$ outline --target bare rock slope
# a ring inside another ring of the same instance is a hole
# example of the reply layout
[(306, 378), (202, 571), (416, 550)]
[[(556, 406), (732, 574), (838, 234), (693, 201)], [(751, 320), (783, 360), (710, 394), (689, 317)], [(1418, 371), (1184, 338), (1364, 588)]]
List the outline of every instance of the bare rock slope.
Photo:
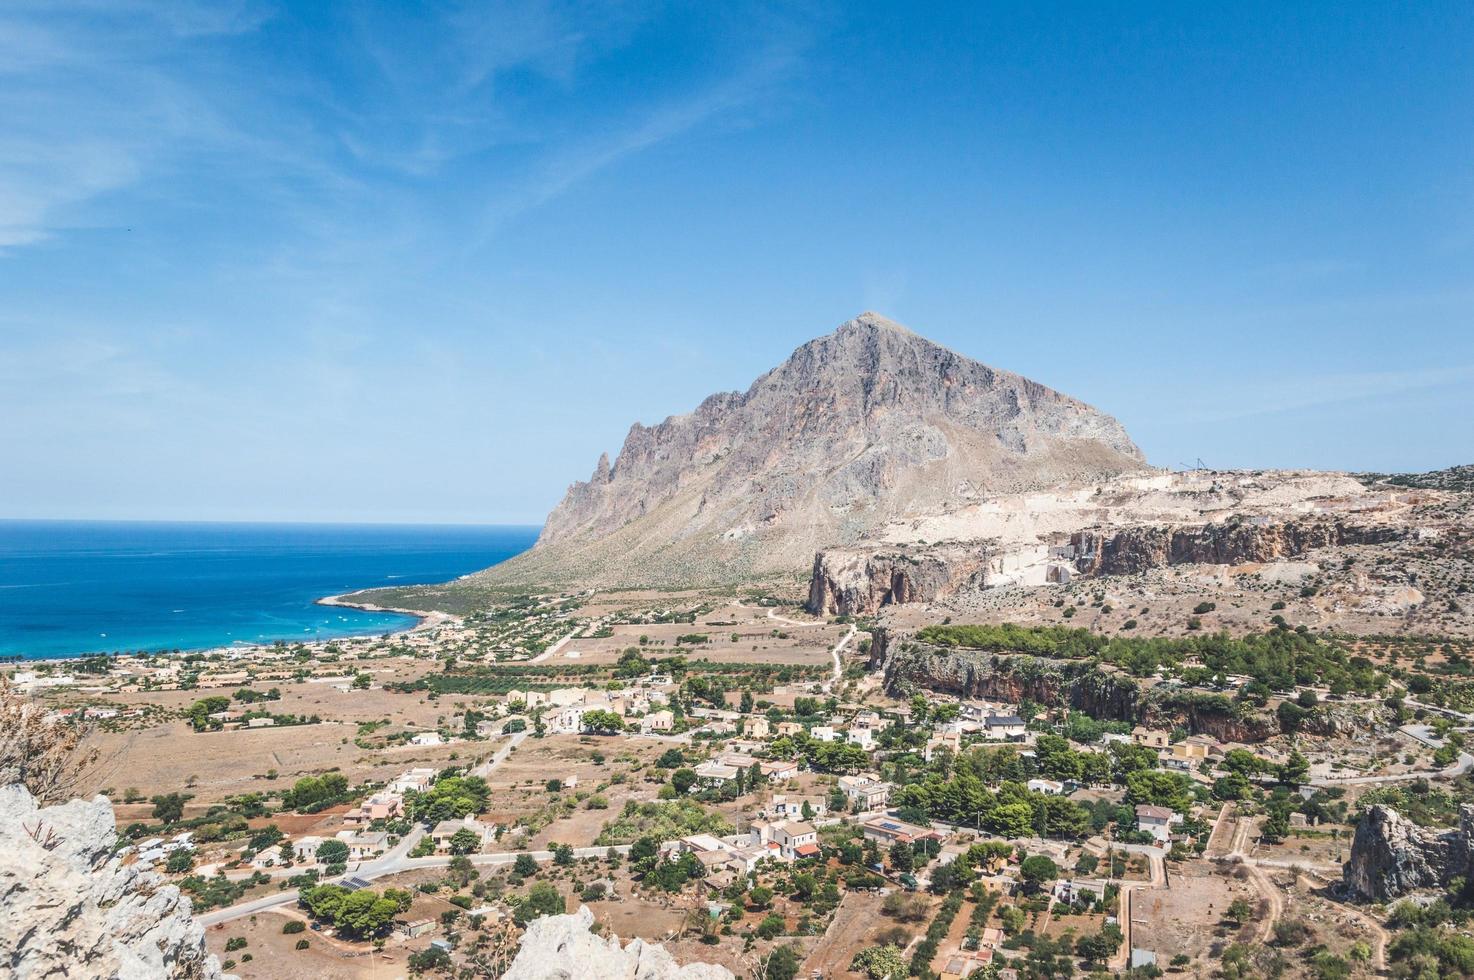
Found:
[(690, 414), (672, 417), (653, 427), (634, 424), (614, 464), (602, 457), (590, 481), (575, 483), (549, 518), (533, 551), (479, 575), (484, 583), (569, 583), (660, 586), (727, 583), (780, 573), (804, 576), (821, 547), (853, 543), (886, 524), (994, 495), (1145, 470), (1143, 456), (1114, 417), (1028, 379), (972, 361), (871, 312), (804, 346), (742, 393), (713, 394)]
[(41, 808), (22, 785), (0, 786), (0, 948), (4, 953), (2, 973), (21, 979), (49, 977), (112, 977), (121, 980), (213, 980), (221, 977), (220, 965), (205, 947), (203, 928), (192, 918), (190, 902), (147, 865), (126, 862), (112, 853), (116, 837), (112, 809), (104, 797)]
[(702, 963), (679, 966), (663, 947), (635, 939), (622, 948), (617, 937), (600, 938), (589, 931), (594, 918), (586, 906), (581, 906), (576, 914), (543, 917), (533, 920), (522, 938), (518, 954), (504, 976), (504, 980), (661, 980), (734, 980), (731, 972), (720, 966)]
[(1422, 828), (1386, 805), (1375, 805), (1369, 808), (1357, 826), (1350, 856), (1344, 867), (1344, 885), (1352, 895), (1373, 900), (1388, 900), (1419, 889), (1445, 887), (1456, 877), (1462, 877), (1474, 870), (1474, 805), (1463, 804), (1458, 829), (1442, 832)]

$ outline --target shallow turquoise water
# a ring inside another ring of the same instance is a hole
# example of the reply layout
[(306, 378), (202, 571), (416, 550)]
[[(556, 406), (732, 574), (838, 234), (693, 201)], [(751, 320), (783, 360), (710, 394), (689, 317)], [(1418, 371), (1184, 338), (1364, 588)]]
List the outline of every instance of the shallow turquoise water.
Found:
[(525, 526), (421, 526), (0, 521), (0, 655), (51, 657), (115, 651), (201, 649), (232, 644), (376, 634), (412, 627), (414, 617), (315, 605), (317, 598), (369, 587), (443, 582), (502, 561), (530, 547), (539, 529)]

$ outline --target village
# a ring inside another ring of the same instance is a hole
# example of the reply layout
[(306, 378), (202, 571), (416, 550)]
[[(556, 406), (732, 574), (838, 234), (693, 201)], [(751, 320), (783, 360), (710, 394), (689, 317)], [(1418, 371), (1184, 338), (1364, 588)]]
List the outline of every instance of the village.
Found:
[[(1297, 908), (1317, 910), (1321, 944), (1355, 964), (1364, 949), (1383, 955), (1375, 922), (1337, 907), (1331, 891), (1345, 859), (1358, 796), (1391, 781), (1451, 772), (1446, 753), (1463, 739), (1440, 715), (1360, 746), (1360, 754), (1316, 736), (1242, 743), (1177, 728), (1096, 719), (1066, 706), (922, 692), (889, 694), (865, 667), (867, 636), (856, 624), (750, 600), (704, 598), (682, 609), (559, 601), (535, 629), (545, 644), (468, 653), (468, 625), (445, 620), (409, 634), (183, 657), (153, 655), (12, 671), (11, 683), (97, 730), (117, 754), (152, 750), (150, 731), (183, 732), (181, 759), (156, 758), (141, 786), (107, 788), (131, 855), (167, 872), (192, 898), (213, 946), (239, 976), (253, 976), (253, 961), (314, 976), (359, 976), (380, 966), (417, 971), (492, 968), (530, 917), (589, 906), (597, 929), (664, 942), (678, 955), (748, 972), (755, 957), (778, 957), (808, 975), (889, 975), (896, 967), (943, 978), (1032, 976), (1056, 961), (1115, 971), (1204, 970), (1227, 950), (1271, 939)], [(1304, 705), (1335, 694), (1308, 685), (1297, 696)], [(1250, 678), (1216, 677), (1215, 689), (1242, 687)]]

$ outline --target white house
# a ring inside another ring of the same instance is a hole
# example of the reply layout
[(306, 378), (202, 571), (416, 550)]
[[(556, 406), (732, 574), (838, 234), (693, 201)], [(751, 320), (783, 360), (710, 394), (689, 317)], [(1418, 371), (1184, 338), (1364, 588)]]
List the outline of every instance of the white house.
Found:
[(349, 860), (358, 861), (369, 859), (388, 849), (388, 834), (383, 832), (361, 833), (342, 831), (336, 836), (347, 845), (349, 852)]
[(806, 857), (818, 857), (820, 850), (817, 841), (817, 832), (813, 825), (805, 822), (796, 822), (786, 821), (775, 825), (775, 842), (779, 844), (782, 855), (790, 861)]
[(799, 772), (799, 766), (797, 762), (792, 760), (770, 760), (759, 763), (760, 772), (771, 781), (784, 781), (796, 777)]
[(306, 863), (315, 862), (318, 848), (324, 841), (320, 836), (307, 836), (298, 839), (292, 843), (294, 860)]
[[(789, 797), (785, 795), (774, 795), (767, 808), (767, 812), (775, 819), (792, 820), (807, 820), (825, 816), (828, 811), (827, 802), (821, 797)], [(806, 816), (803, 811), (806, 803), (810, 812)]]
[(588, 709), (583, 704), (563, 706), (545, 716), (545, 721), (550, 731), (565, 734), (576, 734), (582, 732), (584, 715)]
[(434, 768), (418, 767), (406, 771), (392, 781), (387, 788), (389, 792), (402, 794), (410, 791), (425, 793), (434, 782), (437, 772)]
[(1034, 778), (1027, 781), (1027, 787), (1030, 791), (1053, 795), (1064, 795), (1065, 789), (1063, 782), (1042, 778)]
[(713, 760), (708, 760), (695, 767), (694, 771), (699, 779), (706, 782), (721, 784), (736, 778), (738, 771), (737, 767), (729, 765)]
[(839, 787), (849, 801), (852, 810), (859, 811), (873, 810), (885, 806), (888, 802), (892, 787), (890, 783), (880, 781), (870, 774), (863, 774), (854, 776), (841, 776), (838, 781)]
[(1151, 834), (1160, 843), (1166, 844), (1171, 842), (1171, 826), (1182, 822), (1183, 818), (1174, 811), (1168, 808), (1142, 804), (1135, 807), (1138, 829)]
[(983, 731), (987, 738), (996, 740), (1022, 738), (1026, 733), (1027, 729), (1026, 722), (1016, 715), (989, 715), (983, 722)]

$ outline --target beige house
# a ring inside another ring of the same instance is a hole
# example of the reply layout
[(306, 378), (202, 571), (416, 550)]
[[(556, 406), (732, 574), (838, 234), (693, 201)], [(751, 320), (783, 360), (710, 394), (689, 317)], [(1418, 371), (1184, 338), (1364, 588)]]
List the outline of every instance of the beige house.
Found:
[(667, 709), (658, 711), (652, 712), (644, 716), (641, 720), (641, 726), (644, 731), (651, 732), (670, 732), (674, 726), (674, 713)]
[(1136, 744), (1155, 749), (1167, 749), (1170, 743), (1170, 732), (1159, 730), (1148, 729), (1138, 725), (1132, 732), (1132, 739)]

